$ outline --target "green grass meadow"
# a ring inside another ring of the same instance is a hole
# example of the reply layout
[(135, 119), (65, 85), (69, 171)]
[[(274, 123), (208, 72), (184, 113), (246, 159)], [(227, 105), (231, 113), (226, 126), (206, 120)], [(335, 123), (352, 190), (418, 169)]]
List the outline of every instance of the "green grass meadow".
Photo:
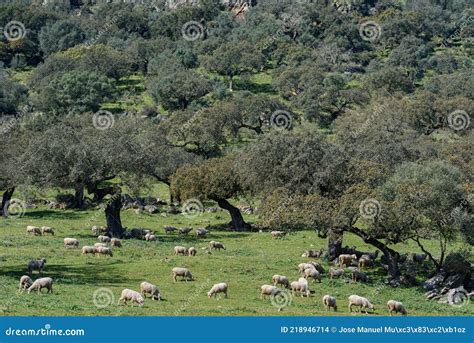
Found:
[[(260, 299), (259, 286), (271, 283), (272, 274), (287, 275), (292, 280), (298, 280), (297, 264), (309, 260), (300, 256), (304, 250), (325, 247), (326, 241), (317, 237), (315, 233), (310, 231), (293, 233), (282, 239), (273, 240), (268, 232), (245, 233), (221, 231), (212, 231), (208, 237), (198, 239), (192, 235), (164, 234), (163, 225), (185, 226), (196, 227), (227, 223), (229, 219), (226, 212), (206, 213), (194, 218), (189, 218), (183, 215), (137, 214), (132, 210), (122, 211), (122, 222), (127, 228), (138, 227), (151, 229), (158, 233), (158, 241), (123, 240), (123, 248), (114, 248), (114, 257), (83, 256), (80, 249), (67, 249), (63, 247), (63, 237), (73, 237), (79, 239), (81, 245), (93, 245), (97, 240), (91, 235), (90, 226), (104, 224), (104, 213), (99, 210), (76, 211), (70, 210), (48, 210), (41, 207), (26, 212), (22, 217), (0, 219), (0, 315), (105, 315), (109, 316), (120, 315), (216, 315), (220, 316), (247, 315), (253, 316), (296, 315), (349, 315), (347, 308), (347, 297), (354, 293), (368, 298), (377, 306), (374, 315), (387, 315), (385, 304), (390, 298), (404, 302), (410, 315), (473, 315), (474, 305), (469, 303), (459, 308), (426, 300), (422, 287), (390, 288), (383, 283), (386, 273), (377, 266), (367, 271), (372, 282), (365, 284), (349, 282), (350, 275), (346, 272), (346, 279), (329, 279), (326, 272), (321, 283), (310, 282), (311, 297), (307, 298), (292, 297), (291, 304), (279, 311), (278, 307), (273, 306), (270, 299)], [(54, 278), (54, 294), (37, 294), (18, 293), (18, 281), (21, 276), (27, 273), (27, 264), (30, 259), (43, 257), (48, 260), (43, 275)], [(117, 306), (117, 301), (123, 288), (138, 290), (140, 282), (145, 280), (154, 283), (159, 287), (164, 301), (153, 301), (148, 298), (143, 307)], [(206, 293), (216, 282), (227, 282), (229, 286), (229, 298), (208, 299)], [(171, 269), (177, 266), (187, 266), (196, 278), (194, 282), (172, 281)], [(26, 233), (26, 225), (51, 226), (55, 229), (55, 236), (31, 236)], [(174, 245), (195, 246), (198, 250), (197, 257), (172, 256)], [(326, 313), (320, 300), (326, 293), (337, 297), (339, 311)], [(345, 234), (344, 245), (355, 246), (362, 250), (375, 251), (355, 236)], [(203, 249), (210, 240), (218, 240), (226, 245), (227, 250), (205, 254)], [(401, 251), (419, 251), (414, 245), (406, 243), (396, 247)], [(93, 300), (95, 291), (106, 296), (95, 298), (100, 306), (113, 301), (109, 306), (97, 307)], [(246, 216), (250, 222), (255, 221), (255, 216)], [(323, 263), (327, 272), (330, 265)], [(435, 242), (426, 242), (434, 247)]]

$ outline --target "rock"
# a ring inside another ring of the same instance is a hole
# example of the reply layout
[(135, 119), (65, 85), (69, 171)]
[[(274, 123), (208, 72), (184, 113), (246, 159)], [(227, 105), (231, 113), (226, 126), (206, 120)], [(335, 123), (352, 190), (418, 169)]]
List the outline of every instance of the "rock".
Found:
[(181, 212), (174, 206), (170, 206), (167, 210), (166, 212), (169, 214), (178, 214)]
[(451, 305), (460, 306), (468, 302), (471, 295), (467, 291), (463, 286), (459, 286), (461, 287), (454, 288), (449, 290), (446, 294), (439, 298), (438, 302), (441, 303), (446, 303)]
[(155, 206), (151, 205), (147, 205), (144, 207), (145, 211), (146, 211), (151, 214), (156, 213), (158, 210), (159, 209)]
[(464, 274), (449, 275), (445, 280), (443, 283), (443, 284), (446, 288), (451, 289), (456, 288), (463, 285), (466, 277), (466, 273), (462, 273)]
[(433, 290), (437, 288), (441, 285), (445, 278), (445, 275), (443, 274), (438, 274), (423, 283), (422, 285), (425, 290)]
[(443, 269), (448, 275), (451, 274), (465, 274), (470, 271), (471, 266), (470, 265), (470, 264), (461, 254), (457, 253), (451, 253), (446, 256), (443, 267)]

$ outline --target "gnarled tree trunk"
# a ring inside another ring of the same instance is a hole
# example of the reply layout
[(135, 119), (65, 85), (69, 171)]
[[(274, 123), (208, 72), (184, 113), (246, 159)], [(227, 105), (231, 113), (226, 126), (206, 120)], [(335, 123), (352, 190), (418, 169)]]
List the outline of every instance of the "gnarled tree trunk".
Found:
[(105, 211), (106, 221), (108, 232), (114, 237), (120, 238), (123, 236), (124, 230), (121, 222), (120, 213), (122, 205), (121, 194), (120, 190), (116, 190), (112, 197), (107, 204)]
[(77, 208), (83, 208), (84, 204), (84, 187), (82, 183), (78, 183), (75, 187), (74, 202), (74, 207)]
[(8, 215), (8, 205), (11, 199), (15, 189), (15, 187), (10, 187), (6, 189), (3, 194), (2, 199), (1, 205), (0, 212), (4, 217), (7, 217)]
[(243, 217), (239, 209), (231, 204), (225, 199), (215, 199), (220, 207), (226, 210), (230, 213), (231, 216), (233, 229), (236, 231), (245, 231), (249, 229), (250, 229), (250, 225), (245, 222)]
[(338, 257), (342, 252), (343, 230), (339, 228), (333, 228), (328, 230), (328, 261), (332, 261)]

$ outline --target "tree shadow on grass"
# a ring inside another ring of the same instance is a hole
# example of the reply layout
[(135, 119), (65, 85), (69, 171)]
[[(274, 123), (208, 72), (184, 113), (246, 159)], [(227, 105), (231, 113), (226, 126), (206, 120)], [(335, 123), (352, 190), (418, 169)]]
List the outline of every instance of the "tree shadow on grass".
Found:
[[(56, 282), (66, 284), (84, 284), (93, 285), (116, 284), (120, 284), (129, 280), (121, 273), (119, 269), (110, 268), (110, 264), (104, 265), (96, 265), (88, 264), (68, 266), (69, 265), (61, 265), (48, 264), (40, 275), (36, 270), (30, 277), (34, 280), (40, 277), (51, 277)], [(25, 264), (20, 266), (12, 266), (5, 268), (0, 268), (0, 275), (8, 276), (13, 278), (19, 280), (22, 275), (28, 275)]]
[(69, 211), (60, 211), (62, 212), (51, 210), (40, 210), (36, 211), (30, 211), (25, 213), (24, 216), (25, 218), (38, 219), (50, 218), (53, 219), (63, 219), (67, 220), (80, 219), (84, 214), (84, 212), (81, 213)]

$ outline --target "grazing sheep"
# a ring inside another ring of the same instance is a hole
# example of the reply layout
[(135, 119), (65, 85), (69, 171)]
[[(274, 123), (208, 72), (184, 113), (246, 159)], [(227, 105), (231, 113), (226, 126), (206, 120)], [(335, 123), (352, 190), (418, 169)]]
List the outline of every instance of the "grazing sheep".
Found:
[(165, 233), (171, 233), (177, 230), (177, 228), (176, 227), (168, 226), (164, 226)]
[(329, 311), (331, 307), (334, 309), (334, 313), (335, 312), (337, 311), (337, 307), (336, 298), (330, 295), (325, 295), (322, 300), (323, 302), (324, 308), (325, 306), (326, 311)]
[(161, 295), (159, 290), (157, 286), (150, 283), (146, 281), (143, 281), (140, 285), (140, 289), (141, 295), (145, 298), (146, 298), (146, 294), (150, 294), (153, 300), (161, 300)]
[(149, 234), (149, 233), (145, 235), (145, 240), (148, 241), (156, 241), (157, 239), (155, 235), (153, 234)]
[(41, 228), (41, 233), (42, 235), (49, 234), (54, 235), (54, 231), (53, 228), (44, 226), (42, 227)]
[(111, 238), (107, 236), (103, 235), (101, 235), (97, 237), (99, 242), (104, 243), (109, 243), (111, 242)]
[(375, 310), (375, 306), (371, 304), (369, 300), (363, 297), (356, 295), (352, 295), (348, 298), (349, 300), (349, 304), (348, 306), (349, 312), (352, 312), (352, 306), (359, 306), (359, 311), (360, 313), (363, 309), (367, 315), (368, 313), (367, 309)]
[(274, 286), (279, 285), (285, 286), (286, 288), (290, 288), (290, 284), (289, 280), (286, 276), (275, 274), (277, 275), (273, 275), (272, 280)]
[(27, 265), (29, 274), (32, 274), (32, 271), (37, 270), (38, 270), (39, 273), (41, 273), (43, 269), (47, 259), (43, 258), (39, 260), (33, 260), (29, 261), (28, 266)]
[(192, 232), (192, 228), (179, 228), (178, 231), (180, 234), (187, 235), (191, 230)]
[(20, 279), (19, 287), (19, 291), (26, 290), (33, 284), (33, 280), (27, 275), (23, 275)]
[(362, 269), (366, 267), (370, 267), (374, 265), (374, 264), (373, 260), (372, 260), (366, 256), (363, 255), (359, 260), (358, 263), (359, 268)]
[(123, 289), (120, 297), (117, 304), (118, 306), (122, 302), (126, 305), (129, 300), (132, 302), (131, 305), (132, 307), (134, 303), (136, 303), (140, 306), (143, 306), (144, 302), (144, 299), (141, 294), (135, 291), (128, 289)]
[(82, 249), (82, 254), (96, 254), (97, 252), (97, 247), (93, 246), (83, 246)]
[(339, 269), (331, 267), (329, 270), (330, 277), (331, 279), (340, 277), (344, 275), (344, 271), (343, 269)]
[(53, 292), (53, 287), (52, 289), (53, 279), (49, 277), (44, 277), (36, 280), (32, 283), (32, 284), (28, 289), (28, 293), (32, 293), (30, 292), (37, 289), (38, 295), (43, 287), (48, 289), (47, 293), (51, 292), (52, 294)]
[(33, 226), (27, 226), (27, 233), (32, 234), (36, 236), (37, 235), (42, 235), (41, 229), (39, 227)]
[(186, 247), (180, 246), (175, 246), (174, 249), (174, 255), (188, 255), (188, 249)]
[(315, 258), (319, 258), (323, 255), (324, 251), (325, 250), (321, 248), (319, 251), (310, 250), (306, 251), (302, 254), (302, 257)]
[(112, 238), (110, 243), (111, 243), (112, 248), (113, 247), (122, 247), (122, 244), (120, 239), (116, 238)]
[(172, 269), (172, 273), (173, 281), (176, 282), (177, 282), (177, 276), (181, 276), (187, 283), (188, 279), (192, 281), (194, 279), (191, 273), (188, 268), (187, 268), (176, 267)]
[(351, 265), (353, 262), (353, 261), (357, 260), (357, 256), (355, 254), (349, 255), (351, 254), (342, 254), (338, 257), (339, 267), (347, 266), (347, 267)]
[(196, 237), (202, 237), (206, 236), (209, 232), (208, 230), (202, 228), (198, 228), (194, 231), (196, 232)]
[(188, 250), (188, 255), (191, 256), (196, 256), (197, 252), (197, 249), (194, 247), (190, 247)]
[(308, 279), (310, 277), (314, 279), (314, 281), (318, 280), (321, 284), (321, 274), (315, 269), (309, 268), (304, 270), (304, 278)]
[(96, 254), (103, 255), (107, 255), (111, 257), (113, 257), (113, 253), (111, 249), (107, 247), (98, 246), (100, 247), (96, 247)]
[(368, 278), (366, 274), (359, 270), (355, 269), (353, 270), (352, 271), (352, 281), (356, 282), (360, 281), (361, 282), (367, 282), (368, 280)]
[(210, 251), (211, 250), (219, 250), (223, 249), (226, 250), (225, 246), (221, 243), (216, 241), (211, 241), (209, 244)]
[(96, 247), (107, 247), (107, 243), (102, 243), (98, 242), (93, 245)]
[(279, 288), (275, 286), (265, 284), (260, 287), (261, 292), (260, 299), (265, 298), (265, 296), (275, 296), (281, 294), (283, 291)]
[(407, 315), (407, 312), (403, 304), (400, 302), (393, 300), (389, 300), (387, 303), (387, 307), (391, 317), (392, 315), (392, 313), (395, 312), (395, 314), (400, 313), (403, 315)]
[(281, 231), (271, 231), (272, 238), (274, 239), (278, 238), (282, 238), (285, 234), (285, 232)]
[(309, 268), (315, 269), (314, 265), (310, 263), (302, 263), (298, 264), (298, 270), (300, 273), (304, 273), (305, 268), (306, 269), (310, 269)]
[(103, 233), (105, 233), (107, 232), (107, 228), (106, 228), (102, 226), (98, 227), (99, 226), (93, 226), (91, 229), (92, 233), (94, 236), (98, 236)]
[(73, 238), (64, 238), (64, 246), (67, 248), (75, 248), (79, 247), (79, 241), (77, 239)]
[(217, 297), (217, 293), (224, 293), (225, 298), (227, 298), (227, 295), (228, 287), (227, 283), (217, 283), (219, 284), (214, 284), (213, 286), (207, 294), (210, 299), (214, 294), (214, 297)]
[(294, 294), (299, 291), (302, 298), (305, 294), (308, 298), (310, 294), (310, 293), (307, 280), (304, 278), (300, 278), (298, 279), (300, 280), (291, 282), (290, 286), (293, 293)]

